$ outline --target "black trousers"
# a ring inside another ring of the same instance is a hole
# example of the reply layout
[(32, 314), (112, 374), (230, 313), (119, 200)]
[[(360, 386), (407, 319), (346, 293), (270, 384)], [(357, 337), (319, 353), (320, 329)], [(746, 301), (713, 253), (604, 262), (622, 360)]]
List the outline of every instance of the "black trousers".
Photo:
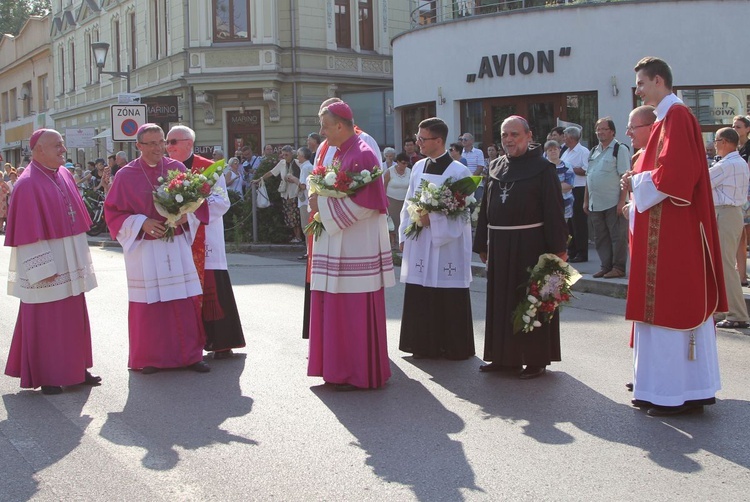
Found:
[(577, 255), (588, 259), (588, 218), (586, 214), (583, 210), (583, 205), (585, 193), (585, 187), (573, 187), (574, 202), (573, 207), (573, 215), (569, 222), (569, 230), (572, 237), (568, 246), (568, 254), (571, 259)]

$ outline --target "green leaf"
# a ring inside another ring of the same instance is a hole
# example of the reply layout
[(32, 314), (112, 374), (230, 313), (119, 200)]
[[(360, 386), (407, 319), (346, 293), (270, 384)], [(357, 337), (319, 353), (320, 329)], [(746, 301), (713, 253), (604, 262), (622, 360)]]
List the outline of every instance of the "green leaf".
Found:
[(475, 192), (479, 184), (482, 180), (482, 176), (469, 176), (456, 181), (450, 185), (451, 191), (463, 194), (464, 195), (469, 195)]

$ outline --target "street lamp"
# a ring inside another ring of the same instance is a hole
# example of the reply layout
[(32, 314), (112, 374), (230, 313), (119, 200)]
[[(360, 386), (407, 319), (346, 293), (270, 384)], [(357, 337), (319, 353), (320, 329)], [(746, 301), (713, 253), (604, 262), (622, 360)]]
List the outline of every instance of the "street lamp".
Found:
[(110, 44), (105, 42), (92, 42), (91, 47), (95, 62), (99, 70), (99, 74), (103, 74), (126, 78), (127, 82), (127, 91), (129, 94), (131, 90), (130, 83), (130, 65), (127, 66), (127, 71), (123, 72), (107, 71), (103, 71)]

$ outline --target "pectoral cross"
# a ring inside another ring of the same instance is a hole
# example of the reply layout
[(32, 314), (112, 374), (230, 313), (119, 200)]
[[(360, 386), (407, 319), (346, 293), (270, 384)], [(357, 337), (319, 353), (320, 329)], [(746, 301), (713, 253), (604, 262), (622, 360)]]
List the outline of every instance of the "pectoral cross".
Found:
[(418, 268), (420, 273), (421, 273), (424, 267), (422, 258), (421, 258), (417, 264), (415, 264), (415, 268)]
[(166, 259), (168, 266), (169, 271), (172, 271), (171, 266), (171, 259), (170, 255), (167, 255)]
[(457, 270), (454, 266), (453, 268), (452, 262), (449, 262), (447, 268), (446, 266), (443, 270), (448, 273), (449, 277), (452, 277), (452, 272), (458, 271)]
[(69, 209), (68, 213), (70, 216), (73, 223), (75, 223), (75, 219), (76, 211), (71, 207), (73, 206), (69, 204)]

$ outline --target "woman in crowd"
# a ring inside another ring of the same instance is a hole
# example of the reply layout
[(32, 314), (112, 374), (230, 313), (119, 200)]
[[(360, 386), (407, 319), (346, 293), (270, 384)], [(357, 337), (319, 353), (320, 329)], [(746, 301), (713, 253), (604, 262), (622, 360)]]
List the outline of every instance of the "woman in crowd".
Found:
[[(748, 201), (743, 208), (744, 210), (744, 230), (741, 234), (736, 257), (737, 263), (737, 267), (743, 288), (748, 286), (747, 267), (747, 255), (748, 233), (750, 233), (750, 190), (748, 193)], [(750, 161), (750, 141), (748, 141), (748, 134), (750, 134), (750, 117), (742, 116), (734, 116), (732, 128), (739, 134), (738, 150), (740, 155), (746, 162)]]
[(557, 175), (560, 181), (564, 208), (564, 215), (566, 222), (573, 216), (573, 207), (574, 197), (572, 191), (575, 175), (570, 166), (560, 159), (560, 146), (555, 140), (549, 140), (544, 145), (544, 150), (547, 158), (556, 168)]
[(386, 170), (383, 176), (384, 180), (386, 193), (388, 200), (388, 213), (393, 222), (393, 230), (389, 231), (392, 248), (398, 249), (398, 230), (400, 223), (400, 213), (403, 206), (410, 180), (411, 170), (409, 167), (409, 157), (404, 153), (400, 153), (395, 158), (394, 164)]
[(2, 176), (0, 176), (0, 233), (3, 234), (5, 233), (5, 226), (7, 219), (7, 214), (9, 198), (11, 191), (11, 189), (7, 182), (4, 181)]
[(390, 147), (386, 147), (383, 151), (383, 159), (384, 157), (383, 166), (383, 170), (385, 171), (394, 166), (395, 162), (396, 152), (394, 148)]
[(291, 174), (298, 179), (300, 175), (300, 169), (293, 157), (294, 155), (294, 149), (289, 145), (285, 145), (281, 150), (281, 158), (277, 165), (271, 170), (267, 172), (260, 178), (253, 181), (257, 186), (262, 181), (271, 176), (280, 176), (281, 181), (278, 189), (282, 199), (284, 221), (287, 227), (293, 231), (293, 237), (290, 243), (299, 243), (303, 242), (302, 232), (300, 220), (300, 215), (297, 202), (297, 197), (299, 189), (298, 184), (287, 182), (287, 176)]
[(228, 167), (225, 177), (227, 189), (242, 194), (243, 177), (240, 168), (240, 160), (236, 157), (231, 157), (227, 163)]
[[(307, 192), (307, 180), (314, 168), (311, 162), (313, 154), (311, 150), (307, 147), (302, 147), (297, 150), (297, 163), (299, 166), (300, 172), (298, 177), (291, 173), (287, 174), (287, 182), (293, 184), (297, 185), (298, 189), (297, 200), (297, 204), (299, 209), (300, 221), (303, 226), (307, 225), (309, 218)], [(307, 258), (307, 253), (297, 258), (302, 259)]]
[(460, 162), (465, 165), (468, 165), (467, 161), (462, 155), (463, 150), (463, 146), (459, 143), (452, 143), (449, 148), (449, 153), (452, 159)]

